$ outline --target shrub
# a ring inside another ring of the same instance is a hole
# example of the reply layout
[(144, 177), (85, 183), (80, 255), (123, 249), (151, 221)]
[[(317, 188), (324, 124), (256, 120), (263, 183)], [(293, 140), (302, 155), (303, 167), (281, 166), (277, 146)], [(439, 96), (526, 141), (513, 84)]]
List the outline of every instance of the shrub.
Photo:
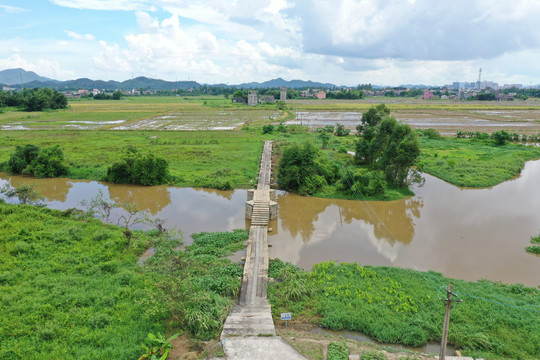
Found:
[(339, 189), (349, 194), (358, 194), (366, 196), (371, 196), (383, 194), (387, 185), (384, 173), (379, 170), (369, 170), (365, 168), (356, 168), (353, 173), (347, 170), (338, 184), (338, 189)]
[(16, 146), (15, 152), (11, 155), (8, 161), (8, 167), (10, 172), (14, 174), (22, 174), (25, 170), (38, 155), (40, 150), (38, 146), (28, 144), (23, 146)]
[(64, 155), (62, 150), (59, 145), (55, 145), (48, 148), (41, 149), (34, 145), (28, 145), (22, 146), (17, 146), (15, 152), (13, 153), (8, 161), (8, 169), (15, 174), (32, 174), (39, 178), (47, 178), (67, 175), (68, 171), (68, 167), (65, 163)]
[(335, 135), (340, 137), (349, 135), (350, 131), (351, 131), (350, 129), (346, 129), (344, 125), (342, 124), (337, 123), (336, 126), (336, 130)]
[(307, 142), (302, 146), (295, 144), (285, 149), (278, 167), (278, 185), (283, 189), (305, 195), (310, 195), (315, 193), (333, 181), (336, 176), (337, 170), (320, 151), (312, 144)]
[(31, 167), (32, 173), (38, 178), (49, 178), (67, 175), (68, 171), (68, 167), (65, 163), (64, 156), (63, 152), (59, 145), (56, 145), (51, 147), (42, 149), (39, 153), (36, 159), (32, 160)]
[(500, 130), (500, 131), (495, 132), (492, 134), (492, 138), (495, 140), (495, 144), (498, 146), (502, 146), (506, 144), (511, 138), (511, 136), (508, 132), (504, 130)]
[(145, 185), (157, 185), (164, 184), (169, 178), (168, 162), (162, 158), (156, 157), (150, 153), (142, 154), (135, 148), (129, 147), (124, 157), (121, 161), (114, 164), (108, 168), (105, 180), (115, 183), (121, 183)]
[(348, 360), (348, 350), (346, 344), (347, 343), (330, 342), (329, 346), (328, 347), (328, 352), (327, 359), (330, 360)]
[(274, 125), (270, 124), (268, 124), (263, 126), (263, 134), (268, 134), (273, 132), (274, 130)]

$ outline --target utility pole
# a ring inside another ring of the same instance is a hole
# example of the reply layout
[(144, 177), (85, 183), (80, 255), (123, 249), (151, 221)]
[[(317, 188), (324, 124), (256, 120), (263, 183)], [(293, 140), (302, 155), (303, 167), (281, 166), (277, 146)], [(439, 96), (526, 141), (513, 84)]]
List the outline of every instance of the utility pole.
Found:
[(440, 355), (439, 360), (445, 360), (445, 355), (447, 343), (448, 330), (450, 317), (450, 311), (452, 307), (452, 301), (462, 302), (462, 300), (452, 300), (453, 292), (452, 294), (453, 287), (453, 283), (449, 283), (447, 291), (447, 298), (439, 300), (446, 301), (445, 310), (445, 315), (443, 327), (441, 346)]

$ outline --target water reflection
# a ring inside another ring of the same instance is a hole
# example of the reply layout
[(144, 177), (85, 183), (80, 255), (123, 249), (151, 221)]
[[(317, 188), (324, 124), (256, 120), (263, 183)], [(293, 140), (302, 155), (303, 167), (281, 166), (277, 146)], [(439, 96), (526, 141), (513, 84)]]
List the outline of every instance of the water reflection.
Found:
[[(512, 283), (520, 282), (532, 286), (540, 285), (540, 258), (525, 252), (531, 236), (540, 234), (540, 203), (538, 197), (540, 178), (540, 160), (527, 163), (520, 177), (488, 189), (461, 189), (426, 174), (425, 186), (415, 190), (416, 195), (407, 199), (389, 202), (369, 202), (301, 197), (278, 190), (279, 218), (270, 222), (269, 242), (272, 246), (269, 250), (270, 255), (309, 269), (313, 264), (329, 260), (375, 265), (394, 266), (438, 271), (448, 276), (469, 280), (484, 278)], [(118, 202), (133, 202), (153, 215), (167, 221), (167, 226), (183, 230), (188, 244), (191, 233), (205, 231), (224, 231), (250, 226), (244, 215), (246, 190), (226, 191), (158, 186), (142, 187), (64, 179), (37, 179), (0, 174), (1, 179), (10, 179), (14, 185), (33, 184), (47, 199), (48, 207), (60, 209), (79, 207), (82, 200), (89, 200), (102, 191), (106, 199), (112, 199)]]
[(368, 265), (396, 266), (424, 270), (435, 270), (451, 277), (472, 280), (483, 278), (511, 283), (520, 282), (530, 286), (538, 286), (540, 282), (540, 262), (537, 257), (524, 252), (531, 236), (540, 233), (540, 202), (537, 201), (540, 181), (540, 161), (532, 161), (527, 163), (520, 177), (488, 189), (464, 189), (453, 186), (427, 174), (425, 187), (414, 189), (417, 195), (400, 201), (363, 203), (356, 201), (304, 198), (281, 192), (278, 197), (280, 212), (277, 234), (269, 236), (269, 242), (274, 246), (269, 250), (270, 256), (287, 260), (309, 270), (313, 264), (324, 261), (357, 262)]
[[(135, 204), (139, 209), (147, 211), (155, 218), (166, 219), (166, 228), (176, 228), (182, 230), (185, 235), (186, 243), (191, 243), (191, 233), (206, 231), (227, 231), (239, 228), (245, 228), (247, 224), (244, 212), (244, 204), (247, 196), (245, 190), (227, 191), (159, 186), (148, 187), (129, 185), (123, 185), (92, 181), (66, 179), (62, 178), (48, 179), (37, 179), (29, 177), (15, 176), (0, 172), (0, 187), (9, 180), (15, 187), (24, 184), (35, 184), (35, 189), (45, 196), (47, 207), (63, 210), (74, 207), (85, 208), (80, 204), (84, 200), (88, 201), (102, 193), (104, 200), (112, 200), (118, 204), (127, 202)], [(115, 209), (110, 218), (113, 223), (122, 215), (122, 209)]]
[(119, 204), (122, 203), (131, 203), (136, 205), (138, 209), (150, 212), (154, 216), (171, 203), (169, 188), (165, 186), (159, 186), (147, 187), (131, 185), (107, 184), (110, 198)]
[(67, 195), (74, 184), (68, 179), (60, 179), (56, 178), (50, 179), (38, 179), (28, 176), (14, 176), (4, 173), (0, 173), (0, 180), (4, 179), (11, 183), (15, 187), (26, 185), (34, 186), (35, 190), (42, 194), (46, 194), (47, 200), (63, 202), (66, 201)]

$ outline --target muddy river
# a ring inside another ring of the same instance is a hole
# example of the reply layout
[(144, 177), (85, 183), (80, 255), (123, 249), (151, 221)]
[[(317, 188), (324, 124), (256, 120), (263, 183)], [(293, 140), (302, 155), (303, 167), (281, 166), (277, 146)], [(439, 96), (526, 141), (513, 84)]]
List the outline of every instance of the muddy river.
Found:
[[(303, 197), (278, 191), (279, 218), (270, 223), (269, 243), (273, 246), (269, 249), (270, 257), (277, 257), (308, 269), (315, 263), (330, 260), (375, 265), (395, 266), (437, 271), (451, 277), (469, 280), (484, 278), (511, 283), (523, 283), (530, 286), (540, 286), (540, 257), (524, 252), (531, 236), (540, 234), (540, 202), (538, 198), (540, 179), (540, 160), (527, 163), (520, 177), (488, 189), (466, 189), (455, 187), (427, 174), (425, 186), (414, 189), (416, 195), (404, 200), (388, 202), (366, 202)], [(118, 202), (131, 202), (159, 218), (166, 219), (168, 227), (176, 227), (184, 232), (187, 244), (191, 233), (203, 231), (222, 231), (249, 226), (244, 217), (245, 190), (227, 191), (159, 186), (147, 187), (119, 185), (90, 181), (62, 179), (37, 179), (22, 177), (13, 177), (0, 172), (0, 184), (8, 180), (17, 185), (24, 183), (35, 184), (37, 189), (45, 196), (47, 205), (52, 208), (63, 209), (80, 206), (80, 201), (96, 196), (100, 190), (106, 197)]]

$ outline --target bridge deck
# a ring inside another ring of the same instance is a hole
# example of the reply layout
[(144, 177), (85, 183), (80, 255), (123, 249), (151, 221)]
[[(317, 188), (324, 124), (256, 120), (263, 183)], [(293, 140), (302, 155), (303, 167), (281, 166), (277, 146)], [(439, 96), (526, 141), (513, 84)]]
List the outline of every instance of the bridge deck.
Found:
[[(238, 305), (235, 306), (227, 318), (221, 335), (223, 346), (228, 359), (305, 359), (291, 347), (282, 341), (276, 334), (272, 318), (270, 305), (267, 300), (268, 268), (269, 263), (267, 234), (268, 230), (269, 216), (272, 141), (265, 141), (261, 162), (258, 184), (253, 196), (254, 204), (251, 219), (250, 235), (248, 241), (242, 286)], [(265, 335), (264, 339), (260, 338), (261, 335)]]

